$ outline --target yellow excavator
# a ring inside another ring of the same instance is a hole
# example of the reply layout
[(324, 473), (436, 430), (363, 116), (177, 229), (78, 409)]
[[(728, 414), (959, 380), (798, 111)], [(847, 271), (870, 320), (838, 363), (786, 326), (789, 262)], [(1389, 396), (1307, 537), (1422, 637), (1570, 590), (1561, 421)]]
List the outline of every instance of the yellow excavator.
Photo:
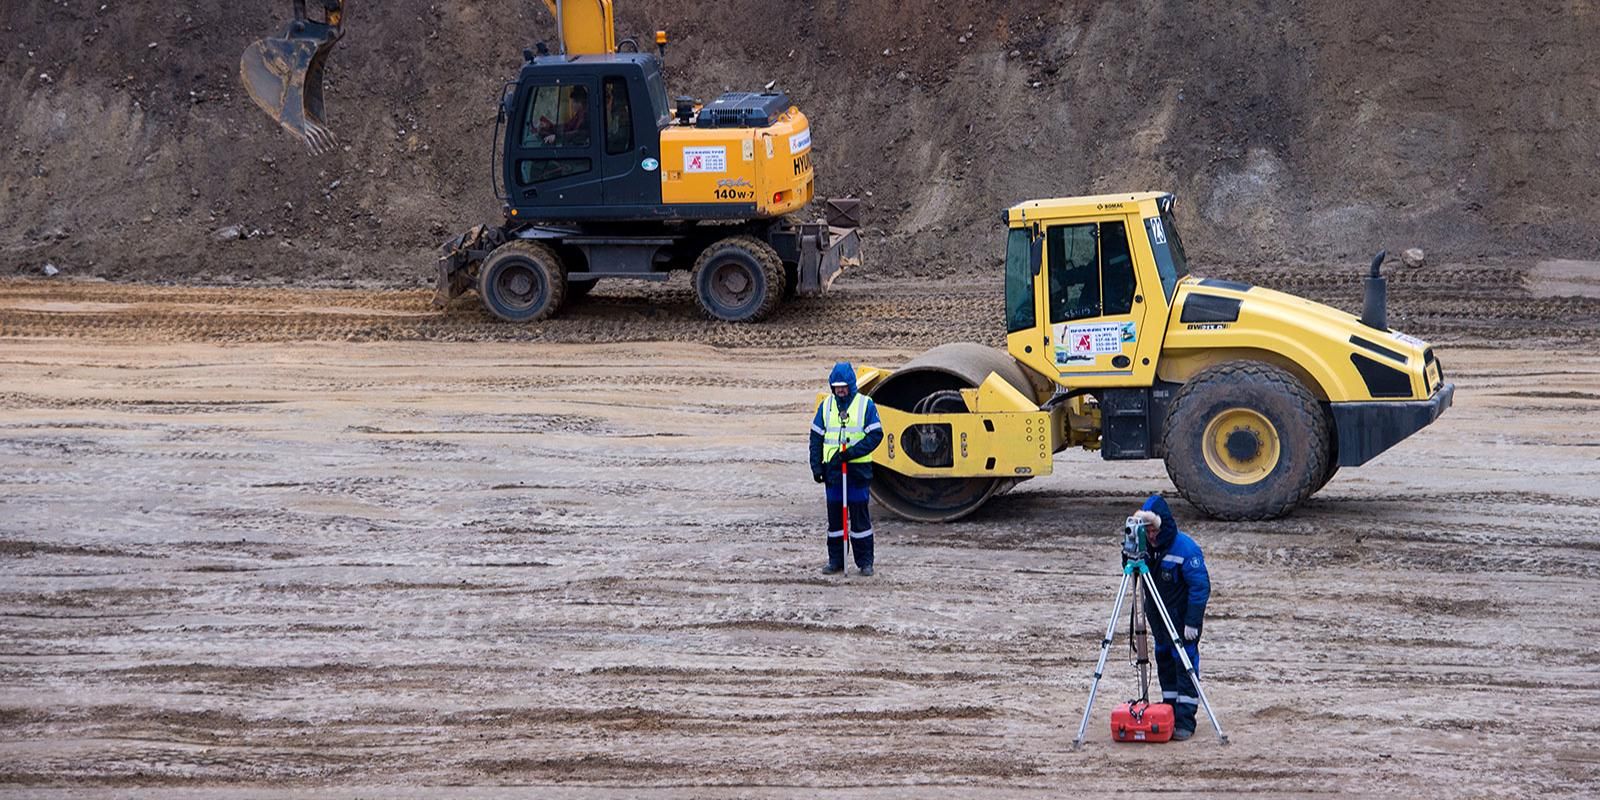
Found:
[[(524, 64), (501, 96), (493, 142), (493, 185), (502, 203), (504, 222), (477, 226), (446, 243), (437, 265), (435, 303), (440, 306), (473, 289), (489, 312), (509, 322), (548, 319), (605, 278), (665, 280), (672, 270), (689, 270), (700, 307), (715, 320), (759, 322), (794, 294), (823, 294), (842, 271), (861, 262), (859, 202), (849, 197), (827, 200), (823, 220), (803, 224), (790, 218), (815, 200), (811, 129), (807, 118), (782, 91), (726, 93), (706, 104), (683, 98), (669, 102), (661, 70), (667, 35), (656, 32), (657, 53), (642, 52), (636, 39), (617, 41), (611, 0), (543, 0), (558, 24), (558, 49), (524, 50)], [(241, 58), (241, 80), (258, 106), (315, 152), (325, 152), (337, 142), (324, 114), (323, 78), (329, 54), (345, 31), (345, 0), (319, 0), (321, 14), (313, 18), (305, 0), (293, 0), (293, 17), (281, 34), (251, 43)]]
[(1030, 201), (1004, 211), (1008, 234), (1004, 267), (1007, 351), (970, 343), (943, 344), (892, 371), (867, 367), (858, 372), (860, 387), (877, 402), (886, 438), (873, 455), (878, 474), (871, 491), (881, 504), (910, 519), (939, 522), (963, 517), (1021, 481), (1053, 472), (1053, 454), (1073, 446), (1097, 450), (1105, 460), (1163, 458), (1170, 478), (1183, 496), (1212, 517), (1231, 520), (1273, 518), (1287, 513), (1324, 486), (1341, 466), (1360, 466), (1433, 421), (1452, 404), (1454, 390), (1428, 343), (1387, 327), (1387, 288), (1378, 253), (1365, 280), (1365, 309), (1360, 317), (1295, 296), (1237, 282), (1190, 276), (1169, 193), (1151, 192)]

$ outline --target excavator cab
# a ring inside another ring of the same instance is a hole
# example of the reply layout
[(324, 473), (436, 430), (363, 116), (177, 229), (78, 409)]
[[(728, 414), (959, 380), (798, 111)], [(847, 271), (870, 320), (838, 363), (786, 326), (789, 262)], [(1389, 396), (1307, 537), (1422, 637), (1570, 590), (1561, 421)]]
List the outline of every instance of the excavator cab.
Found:
[(323, 93), (324, 68), (329, 53), (342, 34), (344, 0), (320, 0), (324, 19), (315, 21), (308, 16), (306, 0), (293, 0), (294, 18), (280, 35), (256, 40), (243, 51), (240, 64), (242, 82), (255, 103), (289, 132), (307, 143), (313, 153), (321, 154), (332, 149), (336, 143), (334, 135), (324, 122)]
[(662, 182), (660, 175), (661, 132), (671, 121), (658, 57), (651, 54), (624, 53), (608, 55), (538, 56), (526, 61), (515, 90), (506, 95), (502, 111), (507, 121), (502, 169), (508, 209), (515, 209), (517, 219), (524, 221), (582, 219), (655, 218), (661, 214)]

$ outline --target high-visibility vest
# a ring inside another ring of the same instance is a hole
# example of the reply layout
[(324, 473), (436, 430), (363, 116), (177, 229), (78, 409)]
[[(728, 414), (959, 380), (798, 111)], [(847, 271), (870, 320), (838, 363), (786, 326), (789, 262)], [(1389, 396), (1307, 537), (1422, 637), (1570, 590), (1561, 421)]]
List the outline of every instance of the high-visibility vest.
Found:
[[(825, 463), (842, 449), (847, 449), (865, 438), (865, 416), (870, 399), (858, 392), (852, 400), (846, 413), (841, 418), (837, 398), (831, 396), (824, 399), (824, 412), (823, 417), (826, 424), (822, 456)], [(850, 463), (864, 463), (872, 461), (871, 454), (850, 459)]]

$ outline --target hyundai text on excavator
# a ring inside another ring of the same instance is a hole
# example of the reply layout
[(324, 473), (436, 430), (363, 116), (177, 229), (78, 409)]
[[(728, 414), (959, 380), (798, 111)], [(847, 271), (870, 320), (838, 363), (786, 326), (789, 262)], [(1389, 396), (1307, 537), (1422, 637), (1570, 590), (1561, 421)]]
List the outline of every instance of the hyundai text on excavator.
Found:
[[(860, 264), (859, 202), (845, 197), (826, 202), (824, 220), (805, 224), (790, 219), (815, 199), (811, 130), (806, 116), (781, 92), (729, 93), (703, 105), (682, 97), (669, 104), (659, 55), (641, 51), (634, 39), (616, 40), (611, 0), (545, 0), (560, 33), (558, 53), (525, 51), (520, 73), (502, 89), (493, 144), (494, 187), (503, 204), (504, 223), (478, 226), (446, 243), (436, 269), (436, 306), (474, 289), (487, 310), (506, 321), (546, 320), (605, 278), (666, 279), (672, 270), (690, 269), (698, 304), (712, 318), (734, 322), (759, 322), (792, 294), (822, 294), (845, 268)], [(323, 76), (328, 54), (344, 33), (344, 0), (320, 0), (322, 19), (309, 17), (305, 0), (293, 0), (294, 19), (280, 35), (251, 43), (241, 59), (241, 79), (256, 104), (318, 153), (334, 146), (335, 139), (324, 118)], [(664, 54), (667, 36), (657, 31), (655, 43)]]
[(1287, 513), (1325, 485), (1341, 466), (1359, 466), (1435, 420), (1452, 402), (1454, 391), (1428, 343), (1388, 328), (1381, 252), (1371, 265), (1362, 317), (1291, 295), (1232, 281), (1191, 277), (1173, 213), (1174, 197), (1163, 192), (1030, 201), (1004, 211), (1008, 235), (1004, 269), (1007, 352), (972, 343), (942, 344), (893, 371), (865, 367), (857, 372), (861, 389), (877, 402), (886, 439), (873, 455), (879, 473), (871, 491), (880, 503), (908, 518), (937, 522), (963, 517), (1021, 481), (1053, 472), (1053, 455), (1073, 445), (1098, 451), (1105, 460), (1163, 458), (1173, 483), (1186, 499), (1211, 516), (1228, 520), (1273, 518)]

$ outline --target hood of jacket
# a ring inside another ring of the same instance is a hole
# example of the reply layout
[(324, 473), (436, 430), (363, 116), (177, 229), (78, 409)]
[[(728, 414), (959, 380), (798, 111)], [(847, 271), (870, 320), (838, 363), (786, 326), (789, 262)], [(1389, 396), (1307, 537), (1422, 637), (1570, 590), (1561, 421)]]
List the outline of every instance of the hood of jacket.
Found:
[(1179, 529), (1174, 517), (1165, 499), (1157, 495), (1153, 495), (1146, 500), (1141, 509), (1155, 513), (1161, 519), (1161, 525), (1156, 536), (1150, 543), (1153, 552), (1165, 552), (1170, 548), (1178, 533)]
[(841, 408), (845, 408), (853, 401), (857, 391), (856, 375), (850, 362), (837, 362), (830, 373), (829, 382), (829, 390), (831, 394), (833, 384), (842, 382), (847, 385), (847, 396), (840, 401)]

